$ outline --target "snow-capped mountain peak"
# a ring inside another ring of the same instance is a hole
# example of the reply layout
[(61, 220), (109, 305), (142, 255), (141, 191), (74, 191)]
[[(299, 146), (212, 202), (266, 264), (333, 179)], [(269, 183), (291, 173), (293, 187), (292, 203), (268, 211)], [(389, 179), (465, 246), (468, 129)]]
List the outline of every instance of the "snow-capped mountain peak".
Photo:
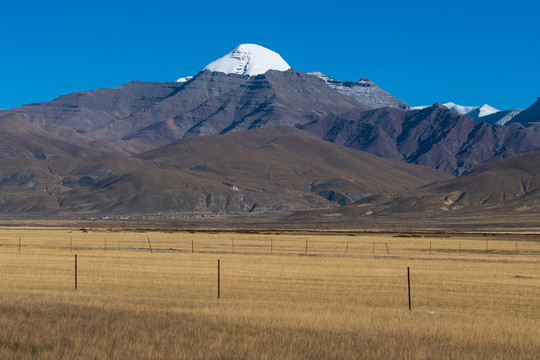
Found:
[(487, 104), (479, 106), (464, 106), (456, 104), (452, 102), (449, 102), (442, 105), (453, 111), (464, 115), (468, 115), (476, 119), (501, 111)]
[(279, 54), (261, 46), (254, 44), (241, 44), (224, 56), (208, 64), (203, 70), (215, 71), (230, 74), (234, 74), (251, 76), (256, 75), (263, 74), (269, 70), (287, 71), (290, 67)]
[(477, 106), (465, 106), (453, 103), (454, 102), (443, 103), (442, 105), (451, 110), (460, 114), (465, 115), (479, 107)]
[[(453, 103), (454, 102), (443, 103), (442, 105), (450, 110), (463, 115), (468, 115), (474, 118), (474, 119), (478, 119), (501, 111), (487, 104), (480, 106), (465, 106)], [(418, 110), (423, 109), (430, 106), (415, 106), (410, 108), (412, 110)]]
[(501, 111), (487, 104), (485, 104), (481, 106), (468, 113), (470, 115), (474, 117), (477, 113), (477, 117), (482, 117), (496, 113)]

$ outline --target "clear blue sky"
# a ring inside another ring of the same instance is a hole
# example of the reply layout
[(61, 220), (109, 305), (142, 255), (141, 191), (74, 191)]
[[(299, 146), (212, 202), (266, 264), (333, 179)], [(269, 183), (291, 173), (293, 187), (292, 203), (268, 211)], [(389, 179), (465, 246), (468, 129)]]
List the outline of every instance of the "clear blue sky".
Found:
[(132, 80), (171, 81), (181, 76), (194, 75), (208, 63), (223, 55), (240, 43), (256, 43), (278, 52), (294, 68), (302, 72), (321, 71), (340, 80), (355, 80), (366, 76), (392, 94), (413, 106), (451, 101), (464, 105), (490, 104), (501, 109), (530, 106), (540, 95), (540, 5), (534, 0), (450, 1), (313, 1), (309, 2), (281, 1), (125, 1), (9, 1), (2, 3), (0, 22), (0, 108), (6, 109), (30, 102), (47, 101), (67, 93), (104, 87), (115, 87)]

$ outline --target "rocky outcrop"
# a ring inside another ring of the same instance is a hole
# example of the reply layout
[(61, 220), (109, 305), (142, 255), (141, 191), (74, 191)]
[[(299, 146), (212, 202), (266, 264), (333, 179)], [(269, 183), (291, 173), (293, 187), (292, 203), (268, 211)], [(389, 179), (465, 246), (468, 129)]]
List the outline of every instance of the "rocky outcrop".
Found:
[(320, 72), (310, 72), (308, 75), (316, 76), (322, 80), (332, 88), (341, 94), (351, 98), (362, 104), (367, 106), (373, 109), (385, 107), (389, 107), (406, 110), (410, 107), (402, 101), (394, 97), (379, 87), (369, 79), (363, 78), (356, 82), (352, 81), (340, 81), (332, 78)]

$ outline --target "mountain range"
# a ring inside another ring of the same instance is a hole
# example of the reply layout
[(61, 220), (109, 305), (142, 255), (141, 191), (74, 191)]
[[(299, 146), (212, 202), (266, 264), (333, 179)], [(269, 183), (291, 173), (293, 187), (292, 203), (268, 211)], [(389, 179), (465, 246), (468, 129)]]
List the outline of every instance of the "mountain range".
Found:
[(364, 152), (328, 143), (303, 131), (289, 127), (259, 129), (205, 137), (195, 137), (179, 140), (169, 145), (133, 156), (108, 155), (84, 157), (70, 156), (66, 152), (55, 158), (0, 159), (0, 187), (2, 194), (0, 213), (7, 214), (50, 215), (84, 214), (125, 214), (205, 212), (243, 212), (321, 208), (348, 204), (376, 193), (389, 193), (451, 178), (448, 174), (426, 167), (408, 164), (392, 159), (381, 158)]
[(332, 115), (310, 122), (301, 128), (329, 141), (382, 156), (396, 158), (410, 163), (426, 165), (456, 175), (461, 175), (486, 162), (539, 148), (539, 134), (518, 125), (512, 126), (495, 126), (482, 122), (477, 122), (467, 116), (460, 115), (439, 104), (421, 110), (405, 111), (389, 108), (384, 108), (360, 112), (354, 111), (339, 115)]
[[(487, 104), (479, 106), (465, 106), (453, 103), (453, 102), (443, 103), (442, 105), (451, 110), (459, 114), (471, 116), (474, 119), (480, 121), (489, 123), (493, 125), (506, 125), (514, 117), (524, 110), (523, 109), (499, 110)], [(414, 110), (420, 110), (429, 107), (429, 105), (425, 105), (423, 106), (415, 106), (410, 109)]]
[[(29, 104), (0, 112), (1, 145), (0, 150), (0, 214), (13, 216), (38, 215), (181, 213), (192, 211), (238, 213), (347, 207), (370, 200), (381, 209), (403, 209), (390, 203), (415, 193), (420, 186), (434, 193), (438, 185), (469, 178), (485, 181), (477, 172), (507, 157), (540, 149), (539, 102), (524, 111), (510, 114), (485, 106), (468, 109), (437, 104), (419, 109), (412, 108), (368, 80), (340, 81), (318, 72), (305, 74), (293, 69), (276, 53), (254, 44), (243, 44), (205, 67), (196, 75), (165, 83), (133, 81), (115, 88), (72, 93), (49, 102)], [(496, 125), (505, 115), (508, 119), (504, 126)], [(462, 206), (478, 204), (473, 201)]]
[(78, 144), (86, 144), (97, 150), (118, 154), (134, 154), (166, 145), (178, 139), (194, 136), (221, 134), (229, 132), (268, 126), (297, 126), (332, 113), (339, 113), (355, 109), (364, 110), (370, 109), (336, 92), (318, 79), (293, 70), (283, 71), (270, 70), (264, 74), (251, 77), (204, 70), (189, 81), (182, 83), (175, 82), (167, 83), (132, 82), (113, 89), (101, 89), (70, 94), (49, 102), (25, 105), (8, 111), (20, 114), (44, 130)]
[(490, 115), (501, 111), (487, 104), (479, 106), (464, 106), (456, 104), (452, 102), (449, 102), (442, 105), (460, 114), (468, 115), (476, 119)]

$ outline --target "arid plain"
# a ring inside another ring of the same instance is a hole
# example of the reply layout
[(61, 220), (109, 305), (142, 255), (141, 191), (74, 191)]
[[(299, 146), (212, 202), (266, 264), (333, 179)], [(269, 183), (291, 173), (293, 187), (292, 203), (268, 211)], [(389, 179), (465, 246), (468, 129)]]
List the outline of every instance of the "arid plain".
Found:
[[(295, 359), (393, 358), (408, 359), (537, 359), (540, 352), (540, 233), (503, 234), (399, 233), (364, 233), (360, 231), (236, 231), (232, 230), (184, 231), (153, 231), (137, 229), (73, 227), (4, 227), (0, 231), (1, 318), (0, 357), (13, 359), (104, 358), (206, 359), (215, 358)], [(407, 267), (410, 271), (411, 308), (409, 312)], [(218, 258), (220, 262), (218, 300)], [(77, 273), (75, 278), (75, 254), (77, 258)]]

